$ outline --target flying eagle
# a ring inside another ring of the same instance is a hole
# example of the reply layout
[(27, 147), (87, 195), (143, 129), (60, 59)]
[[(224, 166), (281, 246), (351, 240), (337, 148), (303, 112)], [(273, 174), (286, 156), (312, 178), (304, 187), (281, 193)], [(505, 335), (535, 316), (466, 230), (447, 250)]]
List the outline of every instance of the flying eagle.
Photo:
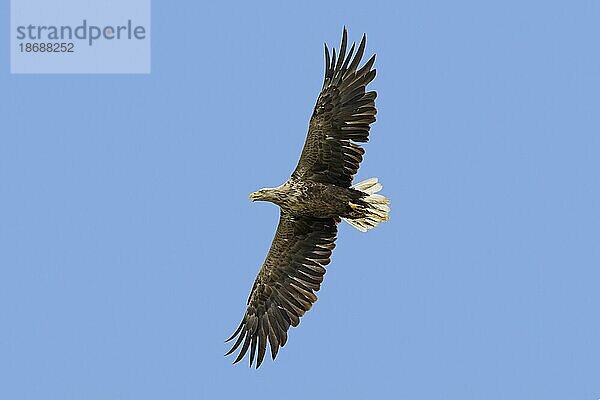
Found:
[(371, 123), (376, 120), (375, 91), (366, 92), (366, 86), (375, 78), (376, 70), (372, 69), (375, 59), (375, 54), (359, 69), (367, 38), (364, 34), (354, 56), (354, 43), (347, 54), (347, 32), (344, 27), (338, 58), (334, 47), (331, 57), (325, 44), (325, 76), (323, 86), (310, 120), (308, 134), (297, 166), (288, 181), (275, 188), (265, 188), (250, 194), (251, 201), (269, 201), (280, 206), (280, 220), (271, 247), (254, 283), (247, 304), (247, 309), (240, 324), (228, 341), (238, 338), (226, 355), (233, 353), (241, 345), (241, 349), (234, 363), (240, 362), (250, 348), (249, 362), (252, 367), (257, 349), (256, 368), (262, 364), (268, 341), (273, 361), (280, 347), (286, 345), (288, 328), (299, 325), (300, 319), (317, 299), (315, 292), (319, 290), (337, 237), (337, 224), (343, 219), (356, 228), (364, 232), (389, 219), (389, 200), (376, 192), (383, 188), (376, 177), (351, 185), (365, 150), (356, 143), (367, 142)]

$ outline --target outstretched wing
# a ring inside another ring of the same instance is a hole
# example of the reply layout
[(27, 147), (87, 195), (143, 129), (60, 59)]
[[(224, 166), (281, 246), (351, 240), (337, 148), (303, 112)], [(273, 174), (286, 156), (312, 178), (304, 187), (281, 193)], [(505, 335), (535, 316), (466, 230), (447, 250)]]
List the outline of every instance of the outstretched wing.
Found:
[(314, 293), (319, 290), (325, 271), (324, 265), (329, 264), (332, 251), (334, 247), (337, 234), (337, 220), (330, 218), (321, 219), (311, 218), (298, 218), (282, 212), (275, 236), (265, 261), (255, 281), (248, 300), (248, 306), (242, 321), (234, 333), (227, 341), (238, 338), (226, 355), (232, 354), (241, 344), (242, 347), (234, 363), (240, 362), (250, 347), (250, 366), (252, 366), (257, 348), (258, 352), (256, 368), (260, 367), (269, 341), (272, 358), (275, 359), (279, 348), (284, 346), (287, 340), (287, 332), (290, 326), (298, 326), (300, 317), (311, 308), (317, 297)]
[(339, 57), (336, 59), (335, 48), (331, 58), (326, 44), (325, 47), (325, 77), (322, 90), (317, 100), (309, 125), (309, 130), (299, 162), (292, 175), (292, 179), (304, 179), (346, 187), (350, 187), (353, 177), (357, 172), (365, 150), (355, 142), (367, 142), (371, 123), (375, 121), (376, 110), (375, 105), (376, 91), (365, 92), (367, 85), (375, 78), (376, 70), (372, 69), (375, 59), (374, 54), (363, 67), (357, 70), (365, 49), (366, 39), (364, 35), (353, 59), (354, 43), (346, 56), (347, 32), (344, 28)]

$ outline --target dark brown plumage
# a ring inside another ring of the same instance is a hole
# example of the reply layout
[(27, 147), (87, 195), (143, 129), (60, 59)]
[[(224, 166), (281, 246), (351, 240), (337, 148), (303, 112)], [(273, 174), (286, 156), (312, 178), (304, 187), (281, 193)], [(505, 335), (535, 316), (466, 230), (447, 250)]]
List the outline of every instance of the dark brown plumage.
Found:
[(272, 359), (276, 357), (278, 350), (287, 343), (289, 326), (298, 326), (301, 317), (309, 310), (317, 299), (316, 293), (320, 288), (337, 236), (337, 225), (342, 218), (363, 232), (388, 219), (389, 200), (376, 193), (382, 188), (375, 177), (351, 186), (365, 151), (355, 142), (367, 142), (371, 123), (375, 121), (375, 91), (366, 92), (366, 86), (374, 79), (376, 72), (372, 67), (376, 56), (371, 57), (362, 67), (358, 68), (365, 49), (366, 39), (364, 35), (354, 56), (354, 43), (347, 54), (347, 33), (344, 29), (338, 58), (334, 49), (331, 57), (325, 45), (325, 80), (310, 121), (308, 134), (298, 165), (289, 180), (277, 188), (260, 190), (250, 195), (253, 200), (270, 201), (280, 206), (281, 211), (279, 224), (269, 252), (255, 281), (248, 299), (246, 312), (240, 324), (228, 341), (237, 338), (227, 355), (242, 347), (234, 363), (239, 362), (249, 350), (250, 366), (256, 358), (256, 367), (261, 366), (269, 342)]
[(325, 77), (322, 90), (319, 96), (310, 121), (308, 135), (298, 164), (292, 175), (292, 179), (303, 179), (349, 187), (363, 157), (364, 151), (360, 146), (351, 142), (368, 142), (369, 124), (375, 121), (376, 110), (374, 101), (377, 95), (375, 91), (365, 93), (366, 86), (375, 78), (376, 70), (372, 69), (375, 59), (374, 54), (361, 69), (357, 69), (365, 50), (366, 38), (364, 34), (353, 60), (354, 43), (346, 57), (347, 33), (344, 28), (339, 58), (336, 59), (335, 48), (330, 61), (328, 48), (325, 44)]

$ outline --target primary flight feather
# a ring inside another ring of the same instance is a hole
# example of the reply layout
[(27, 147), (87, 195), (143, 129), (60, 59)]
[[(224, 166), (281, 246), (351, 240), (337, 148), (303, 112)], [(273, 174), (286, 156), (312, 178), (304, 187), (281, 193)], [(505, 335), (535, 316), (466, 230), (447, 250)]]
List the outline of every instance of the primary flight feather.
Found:
[(376, 70), (372, 69), (375, 59), (374, 55), (359, 68), (365, 49), (366, 39), (364, 35), (354, 55), (355, 43), (347, 53), (347, 32), (344, 28), (338, 57), (325, 46), (325, 79), (310, 121), (308, 133), (298, 164), (288, 181), (278, 187), (262, 189), (249, 195), (253, 201), (269, 201), (280, 206), (280, 220), (270, 249), (250, 293), (245, 314), (240, 324), (228, 341), (236, 339), (226, 356), (241, 348), (234, 362), (240, 362), (249, 351), (250, 366), (256, 359), (256, 369), (263, 362), (268, 342), (273, 360), (286, 343), (290, 326), (297, 326), (301, 318), (317, 299), (315, 293), (319, 290), (337, 238), (337, 224), (343, 219), (356, 228), (364, 232), (389, 219), (389, 200), (378, 193), (383, 186), (374, 178), (352, 185), (353, 178), (363, 158), (364, 150), (358, 143), (367, 142), (371, 123), (375, 122), (375, 91), (366, 92), (366, 86), (375, 78)]

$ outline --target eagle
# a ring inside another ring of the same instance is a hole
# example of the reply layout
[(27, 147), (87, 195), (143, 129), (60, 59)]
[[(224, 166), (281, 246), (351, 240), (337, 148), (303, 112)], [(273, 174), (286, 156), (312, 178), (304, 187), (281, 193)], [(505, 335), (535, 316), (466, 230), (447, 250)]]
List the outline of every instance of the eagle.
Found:
[(287, 343), (289, 326), (297, 327), (300, 319), (318, 299), (315, 293), (319, 290), (337, 238), (337, 225), (343, 219), (363, 233), (389, 218), (389, 199), (377, 193), (383, 188), (376, 177), (354, 184), (353, 180), (365, 152), (359, 143), (368, 142), (370, 126), (376, 120), (375, 91), (366, 91), (366, 87), (376, 76), (374, 66), (375, 54), (359, 69), (367, 40), (364, 34), (354, 55), (355, 43), (347, 50), (347, 31), (344, 26), (338, 57), (334, 47), (331, 56), (325, 43), (325, 75), (323, 85), (310, 119), (307, 137), (297, 166), (287, 181), (278, 187), (261, 189), (249, 195), (251, 201), (265, 201), (274, 203), (280, 207), (280, 219), (271, 247), (252, 287), (242, 321), (226, 343), (237, 338), (226, 357), (242, 347), (233, 364), (241, 361), (250, 349), (249, 362), (251, 368), (255, 359), (257, 368), (262, 364), (268, 344), (274, 361), (280, 347)]

